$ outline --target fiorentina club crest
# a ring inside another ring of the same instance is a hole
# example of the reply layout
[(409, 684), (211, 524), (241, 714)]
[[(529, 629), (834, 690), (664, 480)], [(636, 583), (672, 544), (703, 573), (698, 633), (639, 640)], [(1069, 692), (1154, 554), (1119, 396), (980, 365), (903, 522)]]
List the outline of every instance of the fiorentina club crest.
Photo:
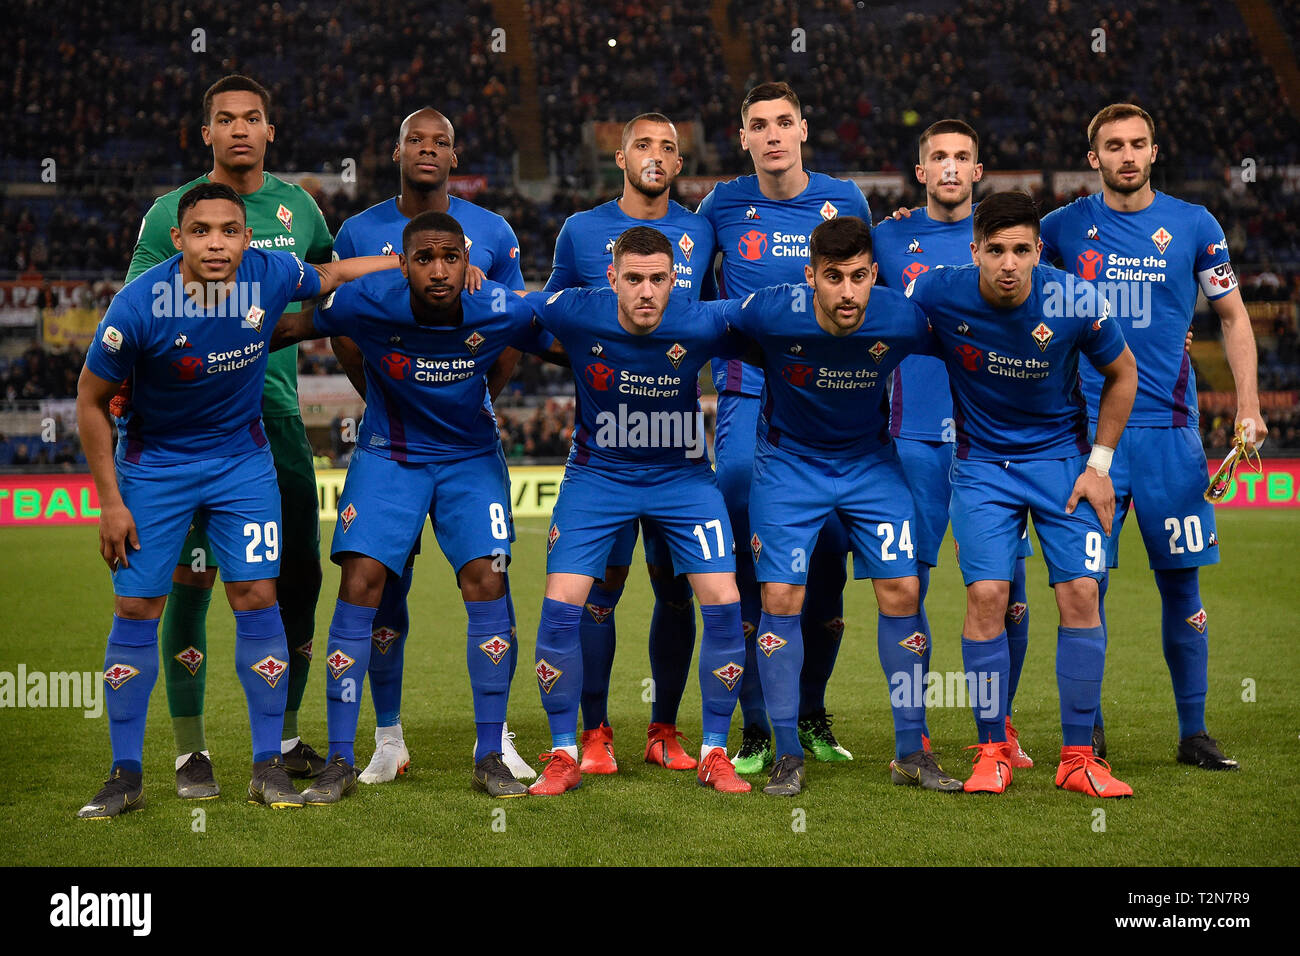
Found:
[(553, 524), (548, 534), (547, 545), (547, 553), (550, 554), (556, 542), (560, 536), (560, 532), (557, 525)]
[(287, 208), (284, 204), (279, 204), (276, 214), (276, 217), (288, 232), (292, 232), (293, 216), (292, 211)]
[(510, 648), (510, 643), (501, 638), (498, 634), (494, 636), (478, 645), (481, 650), (487, 655), (494, 665), (498, 665)]
[(308, 661), (312, 660), (313, 646), (313, 640), (310, 640), (298, 646), (294, 651), (298, 653)]
[(613, 612), (614, 608), (599, 606), (588, 602), (585, 607), (592, 618), (597, 624), (604, 624), (605, 622)]
[(695, 244), (691, 239), (687, 233), (683, 233), (677, 244), (683, 255), (688, 262)]
[(868, 349), (868, 353), (873, 359), (876, 364), (879, 364), (882, 358), (889, 350), (889, 346), (882, 341), (878, 340)]
[(825, 220), (829, 220), (837, 217), (838, 211), (836, 207), (827, 200), (819, 210), (821, 217)]
[(354, 659), (340, 650), (336, 650), (328, 656), (325, 661), (332, 677), (337, 680), (355, 663)]
[(250, 667), (273, 688), (287, 669), (287, 661), (283, 661), (268, 655)]
[(1202, 606), (1195, 614), (1187, 618), (1186, 622), (1200, 633), (1204, 633), (1206, 629), (1208, 618), (1206, 613)]
[(1054, 333), (1045, 323), (1041, 322), (1030, 332), (1031, 336), (1042, 352), (1045, 352), (1048, 345), (1054, 336)]
[(923, 656), (928, 644), (926, 636), (923, 632), (916, 631), (897, 644), (902, 647), (916, 654), (918, 657)]
[(349, 503), (340, 514), (340, 519), (342, 522), (344, 531), (346, 532), (357, 516), (357, 511), (353, 505)]
[(265, 314), (265, 310), (253, 305), (244, 320), (244, 324), (256, 331), (261, 332)]
[(733, 690), (743, 674), (744, 668), (734, 662), (728, 662), (727, 664), (712, 671), (712, 672), (726, 687), (728, 691)]
[(1007, 615), (1014, 623), (1018, 624), (1022, 623), (1028, 608), (1027, 603), (1018, 601), (1013, 603), (1008, 606)]
[(1166, 249), (1172, 240), (1172, 235), (1162, 226), (1154, 233), (1150, 237), (1160, 253), (1163, 255)]
[(467, 234), (464, 238), (465, 244), (465, 248), (466, 254), (468, 254), (473, 244), (472, 240)]
[(550, 665), (545, 659), (539, 659), (535, 667), (535, 671), (541, 687), (548, 696), (555, 683), (563, 673), (563, 671)]
[(675, 370), (679, 369), (680, 365), (688, 351), (675, 342), (665, 353), (669, 360)]
[(778, 636), (772, 632), (766, 632), (757, 638), (756, 642), (758, 647), (769, 659), (773, 653), (788, 643), (786, 640)]
[(463, 342), (469, 349), (471, 355), (475, 355), (485, 339), (479, 332), (475, 331)]
[(763, 544), (755, 531), (750, 540), (750, 545), (756, 562), (758, 560), (762, 550)]
[(204, 658), (204, 654), (195, 647), (191, 645), (179, 653), (174, 655), (174, 659), (180, 663), (190, 672), (192, 676), (196, 676), (199, 668)]
[(748, 621), (742, 621), (742, 627), (744, 638), (747, 640), (753, 636), (757, 629), (753, 623)]
[(141, 672), (131, 665), (123, 664), (113, 664), (104, 671), (104, 679), (115, 691), (126, 682)]
[(372, 645), (382, 654), (386, 654), (391, 647), (398, 639), (402, 635), (396, 630), (386, 626), (382, 626), (372, 630)]

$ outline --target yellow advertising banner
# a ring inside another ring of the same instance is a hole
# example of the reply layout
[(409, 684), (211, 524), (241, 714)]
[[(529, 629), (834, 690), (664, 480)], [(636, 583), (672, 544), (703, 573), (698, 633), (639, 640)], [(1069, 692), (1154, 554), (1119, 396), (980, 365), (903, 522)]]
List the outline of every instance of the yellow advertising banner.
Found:
[[(549, 517), (556, 499), (564, 472), (563, 466), (521, 466), (510, 467), (512, 510), (514, 518), (539, 516)], [(347, 472), (342, 469), (319, 469), (316, 474), (321, 521), (335, 521)]]

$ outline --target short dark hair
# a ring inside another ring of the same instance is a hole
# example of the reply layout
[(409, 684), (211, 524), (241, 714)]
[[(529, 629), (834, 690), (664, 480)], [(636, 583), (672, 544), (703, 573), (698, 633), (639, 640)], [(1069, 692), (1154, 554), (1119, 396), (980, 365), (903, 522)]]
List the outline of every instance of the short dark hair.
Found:
[(449, 214), (435, 211), (425, 211), (412, 218), (403, 229), (402, 238), (403, 253), (407, 252), (412, 237), (417, 233), (429, 231), (447, 232), (459, 238), (462, 248), (464, 244), (464, 234), (463, 229), (459, 222)]
[(663, 254), (667, 256), (671, 265), (673, 261), (673, 247), (666, 235), (657, 229), (646, 226), (634, 226), (623, 232), (616, 240), (613, 249), (613, 258), (616, 268), (620, 259), (627, 254), (646, 255)]
[(865, 253), (869, 256), (873, 256), (873, 245), (871, 227), (859, 217), (845, 216), (824, 221), (813, 230), (810, 241), (810, 260), (815, 269), (819, 261), (844, 262)]
[(983, 198), (976, 207), (973, 219), (973, 241), (978, 244), (999, 231), (1021, 225), (1030, 225), (1037, 238), (1040, 230), (1040, 218), (1037, 205), (1027, 193), (1017, 190), (1009, 190), (993, 193)]
[(247, 91), (256, 94), (261, 100), (264, 115), (269, 123), (271, 104), (271, 97), (269, 91), (255, 80), (240, 74), (232, 74), (219, 79), (208, 88), (204, 95), (202, 103), (202, 125), (210, 125), (214, 98), (218, 94), (235, 91)]
[(748, 91), (742, 103), (741, 110), (742, 125), (745, 123), (748, 111), (752, 105), (758, 102), (781, 99), (787, 100), (793, 104), (797, 113), (801, 115), (801, 104), (795, 92), (787, 83), (781, 81), (760, 83)]
[(1147, 111), (1133, 103), (1115, 103), (1105, 107), (1094, 116), (1087, 127), (1087, 136), (1090, 150), (1096, 151), (1096, 141), (1100, 128), (1108, 123), (1133, 117), (1141, 117), (1146, 123), (1149, 130), (1151, 141), (1155, 142), (1155, 126), (1152, 118)]
[(977, 132), (968, 124), (960, 119), (950, 118), (945, 118), (934, 123), (923, 132), (918, 142), (918, 150), (921, 161), (924, 162), (927, 143), (934, 135), (951, 134), (959, 134), (969, 137), (972, 141), (975, 160), (978, 161), (979, 139)]
[(230, 201), (238, 206), (246, 223), (246, 206), (244, 201), (234, 189), (227, 185), (213, 182), (206, 182), (195, 186), (183, 194), (178, 204), (177, 217), (177, 227), (181, 227), (186, 213), (201, 201), (217, 199)]
[(642, 121), (665, 124), (673, 126), (672, 122), (666, 115), (656, 112), (648, 112), (636, 116), (624, 126), (620, 140), (621, 148), (625, 149), (631, 137), (634, 128), (637, 123)]

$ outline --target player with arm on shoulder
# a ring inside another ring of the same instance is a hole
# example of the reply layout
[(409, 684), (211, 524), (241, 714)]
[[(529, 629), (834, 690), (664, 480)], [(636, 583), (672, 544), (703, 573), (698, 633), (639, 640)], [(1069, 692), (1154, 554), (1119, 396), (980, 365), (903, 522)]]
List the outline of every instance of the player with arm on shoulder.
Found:
[[(915, 177), (926, 189), (926, 205), (914, 213), (905, 210), (877, 225), (874, 232), (875, 257), (880, 266), (880, 283), (901, 291), (916, 277), (934, 267), (960, 265), (969, 261), (973, 214), (973, 186), (982, 178), (978, 133), (959, 119), (943, 119), (928, 127), (919, 139)], [(891, 377), (890, 427), (916, 507), (916, 540), (923, 616), (931, 569), (937, 565), (939, 551), (949, 523), (950, 469), (956, 431), (944, 362), (934, 356), (912, 355), (905, 358)], [(1006, 623), (1011, 664), (1009, 672), (1007, 726), (1014, 768), (1034, 765), (1021, 746), (1010, 717), (1028, 644), (1029, 609), (1025, 583), (1025, 557), (1033, 553), (1026, 528), (1010, 589)], [(931, 649), (928, 645), (922, 660), (923, 671), (929, 673)]]
[[(275, 807), (301, 807), (303, 802), (288, 776), (280, 738), (288, 692), (289, 649), (276, 595), (282, 548), (280, 494), (262, 415), (262, 397), (271, 337), (286, 305), (332, 291), (342, 282), (389, 264), (378, 257), (313, 267), (286, 252), (251, 249), (243, 199), (226, 184), (202, 183), (180, 197), (171, 241), (179, 253), (147, 270), (117, 294), (100, 324), (79, 379), (77, 403), (81, 434), (101, 502), (100, 551), (113, 574), (114, 617), (103, 665), (113, 760), (109, 780), (77, 816), (103, 820), (143, 806), (143, 744), (149, 698), (159, 670), (158, 632), (178, 551), (197, 513), (205, 522), (212, 548), (220, 556), (227, 596), (236, 619), (235, 666), (248, 701), (253, 748), (251, 800)], [(121, 383), (131, 380), (131, 406), (109, 411)], [(112, 440), (113, 417), (119, 432), (115, 452)]]
[(813, 229), (805, 284), (765, 288), (746, 298), (733, 326), (761, 348), (767, 395), (760, 419), (750, 500), (751, 547), (762, 592), (762, 612), (756, 640), (765, 704), (775, 732), (776, 760), (764, 793), (790, 797), (802, 791), (805, 761), (798, 734), (799, 676), (804, 653), (800, 619), (808, 576), (808, 556), (828, 515), (839, 514), (853, 551), (855, 577), (871, 579), (879, 607), (877, 644), (893, 715), (897, 753), (890, 770), (894, 783), (950, 792), (962, 791), (962, 782), (946, 774), (924, 744), (923, 661), (931, 636), (920, 610), (912, 496), (890, 437), (886, 381), (904, 356), (929, 349), (930, 337), (926, 316), (898, 291), (874, 286), (877, 274), (869, 222), (841, 215)]
[[(1214, 507), (1203, 498), (1208, 470), (1199, 430), (1195, 374), (1185, 344), (1200, 290), (1221, 319), (1225, 353), (1235, 381), (1238, 404), (1236, 420), (1252, 449), (1268, 434), (1259, 406), (1254, 334), (1230, 260), (1223, 229), (1208, 210), (1152, 189), (1149, 176), (1158, 152), (1153, 119), (1137, 105), (1120, 103), (1102, 108), (1088, 125), (1089, 164), (1100, 173), (1101, 191), (1051, 212), (1043, 221), (1044, 260), (1058, 260), (1077, 277), (1095, 281), (1110, 303), (1112, 319), (1121, 325), (1139, 366), (1139, 386), (1131, 420), (1111, 464), (1120, 528), (1130, 507), (1134, 508), (1162, 604), (1162, 645), (1172, 681), (1179, 731), (1177, 761), (1212, 770), (1237, 770), (1237, 762), (1225, 756), (1206, 729), (1205, 708), (1208, 685), (1208, 627), (1199, 587), (1198, 568), (1220, 561)], [(1090, 417), (1097, 419), (1101, 380), (1085, 367), (1081, 379)], [(1095, 737), (1100, 756), (1105, 752), (1104, 723), (1098, 710)], [(1117, 567), (1119, 531), (1109, 540), (1108, 567)], [(1103, 603), (1108, 578), (1102, 580)]]
[[(702, 283), (709, 278), (714, 252), (712, 227), (706, 220), (669, 199), (671, 186), (682, 165), (675, 125), (663, 114), (648, 113), (636, 117), (625, 126), (615, 161), (625, 174), (621, 198), (569, 217), (557, 237), (553, 271), (544, 289), (550, 292), (572, 287), (605, 288), (613, 246), (619, 235), (636, 224), (650, 225), (667, 235), (673, 244), (674, 298), (699, 301)], [(649, 636), (650, 663), (654, 689), (644, 760), (675, 770), (696, 769), (696, 761), (678, 743), (677, 714), (688, 679), (695, 642), (695, 615), (691, 592), (685, 576), (675, 575), (667, 543), (653, 524), (643, 521), (646, 562), (655, 601)], [(615, 609), (625, 584), (639, 529), (634, 521), (618, 534), (603, 577), (594, 583), (581, 623), (584, 688), (582, 694), (582, 773), (617, 773), (607, 707), (610, 677), (616, 641)]]
[[(484, 278), (518, 291), (524, 288), (517, 240), (511, 226), (500, 215), (448, 193), (449, 176), (456, 167), (455, 130), (446, 116), (429, 106), (408, 114), (400, 126), (391, 158), (399, 170), (400, 193), (349, 218), (341, 225), (334, 247), (339, 255), (396, 255), (401, 251), (403, 230), (414, 217), (428, 211), (450, 214), (464, 230), (468, 262), (465, 286), (474, 293)], [(407, 564), (384, 583), (384, 592), (373, 623), (373, 652), (368, 671), (376, 721), (374, 754), (357, 779), (364, 784), (390, 782), (408, 769), (411, 760), (400, 718), (405, 645), (410, 627), (408, 601), (415, 557), (421, 549), (419, 537)], [(483, 402), (487, 415), (492, 415), (492, 401), (510, 377), (520, 355), (516, 349), (506, 346), (489, 371)], [(330, 340), (354, 383), (364, 382), (363, 359), (347, 336), (334, 336)], [(504, 725), (500, 750), (510, 771), (519, 779), (532, 779), (536, 774), (514, 748), (512, 732)], [(517, 662), (514, 642), (505, 663), (512, 676)], [(504, 451), (499, 455), (503, 480), (510, 486)], [(515, 626), (514, 607), (507, 588), (507, 604), (512, 630)]]
[[(213, 182), (229, 185), (245, 201), (253, 248), (290, 251), (309, 263), (325, 263), (331, 260), (331, 236), (317, 205), (305, 190), (265, 172), (267, 146), (276, 139), (269, 92), (257, 82), (239, 74), (218, 79), (204, 94), (202, 140), (213, 148), (212, 171), (157, 199), (146, 214), (127, 275), (128, 281), (175, 254), (170, 235), (181, 196), (197, 184)], [(311, 777), (322, 770), (325, 762), (298, 734), (297, 719), (309, 672), (320, 582), (318, 500), (312, 453), (301, 418), (297, 394), (296, 348), (269, 357), (261, 410), (280, 488), (283, 517), (280, 606), (290, 647), (287, 703), (282, 742), (286, 767), (293, 777)], [(206, 743), (204, 705), (207, 663), (206, 618), (218, 564), (199, 523), (178, 551), (172, 589), (161, 628), (161, 652), (177, 754), (177, 792), (182, 798), (207, 799), (219, 793)], [(290, 314), (302, 307), (296, 303), (287, 307)]]
[(555, 796), (581, 785), (576, 723), (584, 682), (580, 624), (593, 582), (604, 573), (614, 539), (631, 522), (644, 520), (666, 539), (674, 569), (686, 575), (699, 603), (704, 624), (699, 653), (699, 677), (703, 706), (702, 743), (697, 778), (700, 784), (724, 792), (749, 792), (751, 785), (738, 778), (726, 754), (726, 740), (744, 669), (744, 640), (735, 574), (734, 543), (724, 503), (709, 466), (703, 420), (698, 402), (697, 375), (712, 356), (734, 353), (738, 346), (727, 326), (741, 304), (737, 301), (700, 303), (669, 294), (675, 282), (673, 244), (656, 228), (635, 225), (618, 237), (606, 275), (610, 288), (534, 293), (527, 297), (545, 328), (564, 344), (576, 376), (575, 435), (548, 536), (547, 581), (536, 647), (536, 673), (552, 736), (552, 750), (541, 757), (548, 764), (529, 792)]
[[(872, 221), (866, 200), (856, 184), (803, 169), (801, 145), (808, 137), (797, 94), (785, 83), (761, 83), (748, 92), (741, 107), (740, 143), (753, 159), (755, 174), (717, 185), (702, 201), (697, 212), (711, 222), (722, 257), (719, 290), (724, 298), (742, 298), (760, 288), (780, 283), (803, 284), (810, 235), (815, 225), (843, 214)], [(800, 684), (800, 739), (818, 760), (851, 760), (851, 754), (836, 741), (824, 697), (844, 630), (842, 592), (847, 580), (847, 536), (837, 516), (831, 516), (821, 531), (809, 567), (807, 600), (802, 614), (805, 655)], [(748, 540), (748, 506), (763, 377), (759, 368), (736, 359), (713, 364), (718, 400), (715, 453), (718, 479), (738, 539)], [(746, 678), (741, 696), (744, 736), (735, 764), (742, 773), (759, 773), (773, 759), (772, 745), (752, 640), (760, 610), (760, 596), (751, 558), (741, 549), (737, 574), (746, 625)]]
[(286, 325), (276, 340), (277, 347), (302, 338), (341, 335), (350, 338), (364, 355), (369, 403), (341, 496), (330, 557), (342, 567), (339, 594), (329, 632), (326, 684), (329, 764), (303, 796), (308, 804), (333, 804), (356, 789), (354, 746), (362, 685), (371, 656), (373, 622), (386, 582), (404, 569), (427, 516), (458, 583), (468, 616), (466, 650), (477, 732), (472, 780), (474, 788), (495, 797), (523, 796), (526, 791), (503, 761), (501, 749), (510, 682), (508, 654), (514, 641), (508, 606), (507, 570), (512, 532), (508, 487), (500, 466), (498, 431), (482, 400), (488, 372), (504, 348), (541, 350), (548, 340), (534, 322), (531, 309), (511, 289), (487, 279), (474, 295), (466, 291), (467, 252), (460, 224), (446, 213), (424, 212), (407, 222), (402, 235), (401, 273), (378, 276), (343, 290), (307, 321)]
[[(972, 265), (928, 271), (914, 279), (907, 293), (926, 313), (949, 373), (957, 430), (952, 472), (951, 520), (967, 596), (962, 642), (964, 670), (972, 675), (972, 705), (978, 734), (977, 753), (965, 791), (1000, 793), (1012, 782), (1012, 766), (1005, 719), (1010, 663), (1005, 628), (1008, 589), (1027, 516), (1033, 518), (1060, 614), (1056, 663), (1063, 741), (1056, 786), (1098, 797), (1128, 796), (1133, 792), (1091, 751), (1091, 731), (1105, 665), (1106, 640), (1099, 616), (1098, 582), (1104, 575), (1104, 536), (1111, 531), (1115, 498), (1107, 473), (1109, 454), (1122, 433), (1137, 386), (1137, 367), (1120, 331), (1091, 286), (1050, 267), (1039, 266), (1039, 220), (1035, 202), (1022, 192), (999, 192), (982, 199), (973, 216)], [(1078, 377), (1082, 357), (1104, 377), (1096, 444), (1090, 448)]]

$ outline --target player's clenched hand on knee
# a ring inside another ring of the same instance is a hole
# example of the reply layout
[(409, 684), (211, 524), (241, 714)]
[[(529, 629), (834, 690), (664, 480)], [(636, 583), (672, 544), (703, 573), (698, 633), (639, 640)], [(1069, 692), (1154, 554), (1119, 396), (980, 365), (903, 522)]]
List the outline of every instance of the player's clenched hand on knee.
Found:
[(116, 507), (103, 507), (99, 527), (100, 553), (112, 571), (121, 567), (129, 567), (128, 552), (139, 550), (140, 545), (136, 527), (132, 514), (123, 504)]
[(1073, 486), (1073, 490), (1066, 507), (1066, 514), (1073, 514), (1078, 503), (1082, 500), (1087, 500), (1093, 507), (1107, 536), (1111, 533), (1115, 507), (1115, 496), (1112, 481), (1108, 475), (1098, 473), (1093, 467), (1085, 467)]

